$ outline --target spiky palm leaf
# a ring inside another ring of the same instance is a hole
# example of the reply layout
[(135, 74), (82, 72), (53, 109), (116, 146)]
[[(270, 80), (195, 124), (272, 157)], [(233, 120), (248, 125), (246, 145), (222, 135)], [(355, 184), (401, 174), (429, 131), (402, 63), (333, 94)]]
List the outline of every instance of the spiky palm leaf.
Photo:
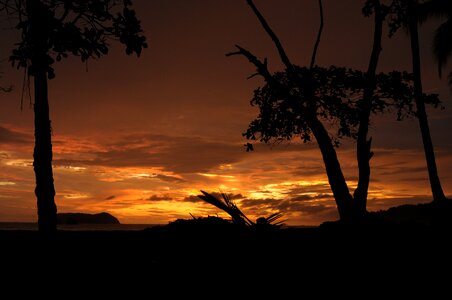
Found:
[(244, 225), (251, 225), (253, 224), (243, 213), (236, 205), (230, 197), (224, 193), (221, 193), (223, 201), (208, 193), (202, 190), (203, 195), (198, 195), (199, 198), (215, 206), (224, 211), (230, 215), (234, 223)]
[(274, 226), (279, 227), (283, 225), (284, 220), (277, 221), (283, 216), (281, 212), (274, 213), (267, 217), (263, 217), (256, 219), (256, 223), (250, 220), (237, 206), (233, 200), (228, 194), (221, 192), (222, 200), (221, 200), (210, 194), (202, 190), (201, 191), (203, 195), (198, 195), (199, 198), (211, 204), (224, 211), (230, 215), (234, 223), (238, 224), (251, 226), (260, 225), (270, 225)]
[(419, 20), (421, 24), (433, 17), (440, 19), (443, 21), (435, 32), (432, 49), (436, 60), (438, 64), (438, 68), (439, 76), (442, 77), (442, 69), (447, 63), (448, 59), (452, 53), (452, 1), (438, 0), (429, 0), (419, 5), (418, 13)]
[[(283, 216), (284, 215), (280, 212), (276, 212), (278, 213), (271, 214), (270, 216), (266, 217), (266, 220), (268, 224), (276, 226), (281, 226), (283, 225), (285, 220), (280, 220)], [(280, 221), (277, 221), (278, 220)]]

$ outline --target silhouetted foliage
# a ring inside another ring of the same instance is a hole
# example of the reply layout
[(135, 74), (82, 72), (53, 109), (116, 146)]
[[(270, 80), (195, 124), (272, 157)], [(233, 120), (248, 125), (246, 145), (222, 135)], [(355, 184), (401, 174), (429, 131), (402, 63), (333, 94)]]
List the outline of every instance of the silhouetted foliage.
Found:
[[(436, 30), (434, 35), (432, 49), (438, 65), (438, 71), (440, 78), (442, 75), (442, 69), (447, 63), (452, 52), (452, 1), (436, 0), (430, 0), (420, 4), (419, 11), (419, 21), (422, 23), (431, 18), (438, 18), (442, 20), (442, 22)], [(449, 74), (449, 83), (452, 89), (452, 71)]]
[(201, 190), (202, 195), (198, 195), (199, 198), (205, 201), (210, 204), (211, 204), (224, 211), (230, 215), (234, 223), (241, 225), (251, 225), (252, 221), (247, 218), (245, 214), (241, 211), (230, 197), (226, 193), (221, 193), (222, 199), (223, 200), (219, 199), (212, 195), (206, 192)]
[(197, 196), (208, 203), (213, 205), (222, 210), (230, 215), (233, 223), (239, 225), (254, 226), (262, 228), (270, 226), (275, 227), (279, 227), (283, 225), (282, 217), (282, 213), (278, 212), (270, 215), (266, 217), (260, 217), (254, 222), (249, 219), (238, 207), (233, 200), (229, 195), (225, 193), (221, 193), (221, 200), (213, 195), (201, 190), (202, 194)]
[(194, 228), (195, 227), (201, 228), (203, 227), (213, 229), (223, 228), (227, 228), (231, 225), (236, 225), (229, 220), (224, 219), (216, 216), (208, 216), (206, 217), (192, 217), (192, 219), (178, 219), (167, 224), (166, 227), (180, 229)]
[[(89, 0), (68, 1), (62, 0), (39, 0), (41, 10), (39, 19), (43, 26), (41, 30), (45, 31), (46, 45), (45, 61), (47, 66), (48, 79), (53, 79), (55, 75), (52, 65), (71, 55), (79, 56), (82, 62), (86, 62), (89, 58), (98, 58), (109, 53), (109, 40), (116, 40), (125, 45), (127, 55), (135, 53), (140, 56), (142, 49), (147, 47), (146, 39), (142, 34), (141, 24), (132, 8), (132, 1), (114, 0), (105, 0), (101, 1)], [(21, 31), (21, 39), (12, 52), (10, 60), (16, 68), (26, 68), (30, 75), (34, 76), (34, 66), (30, 64), (30, 59), (36, 49), (32, 41), (32, 35), (31, 24), (26, 7), (26, 1), (6, 1), (0, 1), (2, 7), (8, 14), (18, 17), (16, 29)]]
[[(298, 136), (305, 142), (312, 141), (312, 132), (308, 121), (311, 116), (315, 115), (336, 128), (335, 133), (331, 137), (335, 145), (339, 145), (341, 138), (346, 137), (356, 138), (360, 110), (366, 79), (365, 72), (333, 66), (326, 68), (316, 66), (312, 70), (304, 67), (293, 66), (295, 73), (281, 72), (274, 72), (264, 86), (255, 89), (251, 105), (259, 108), (259, 116), (251, 122), (248, 129), (243, 135), (250, 140), (258, 140), (262, 142), (279, 142), (291, 139)], [(372, 100), (372, 113), (384, 113), (392, 110), (396, 112), (398, 120), (414, 115), (412, 99), (413, 95), (412, 73), (394, 71), (389, 73), (381, 73), (376, 76), (377, 84)], [(430, 103), (436, 107), (440, 104), (438, 95), (434, 94), (424, 95), (425, 102)], [(309, 89), (314, 89), (314, 99), (305, 93), (309, 78)]]
[(38, 209), (38, 221), (40, 231), (51, 232), (56, 231), (56, 206), (54, 201), (55, 191), (53, 179), (51, 124), (49, 116), (49, 111), (47, 79), (55, 78), (53, 64), (71, 55), (80, 56), (82, 63), (91, 58), (98, 58), (108, 53), (110, 40), (117, 40), (126, 47), (126, 54), (133, 54), (140, 55), (143, 48), (147, 47), (146, 40), (142, 33), (140, 22), (137, 18), (135, 12), (131, 7), (133, 1), (125, 0), (77, 0), (73, 1), (59, 0), (27, 0), (23, 1), (3, 0), (0, 4), (0, 10), (6, 12), (10, 18), (17, 18), (15, 28), (21, 32), (21, 38), (12, 51), (10, 58), (11, 63), (18, 68), (24, 68), (28, 75), (34, 78), (35, 145), (34, 154), (34, 168), (36, 180), (36, 186), (35, 193), (37, 197)]

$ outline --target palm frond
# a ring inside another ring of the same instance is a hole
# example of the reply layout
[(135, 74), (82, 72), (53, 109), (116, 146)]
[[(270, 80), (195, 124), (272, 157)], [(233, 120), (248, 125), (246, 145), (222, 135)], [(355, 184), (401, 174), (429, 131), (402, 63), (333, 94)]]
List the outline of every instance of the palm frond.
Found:
[(275, 223), (275, 222), (283, 217), (283, 214), (281, 212), (277, 212), (277, 213), (272, 214), (266, 218), (268, 224), (279, 225), (277, 224), (281, 224), (286, 220), (281, 220)]
[(270, 225), (275, 227), (279, 227), (283, 225), (285, 220), (280, 220), (283, 215), (281, 212), (274, 213), (266, 217), (261, 217), (256, 220), (256, 222), (251, 221), (239, 208), (233, 200), (230, 195), (222, 192), (220, 194), (222, 198), (221, 200), (213, 195), (201, 190), (202, 194), (197, 196), (208, 203), (213, 205), (227, 213), (231, 216), (233, 222), (236, 224), (251, 226), (259, 225), (259, 227), (263, 225), (267, 226)]
[(433, 44), (433, 50), (435, 58), (438, 64), (438, 69), (440, 78), (442, 74), (442, 68), (446, 65), (449, 58), (452, 53), (452, 40), (451, 36), (452, 28), (452, 19), (448, 19), (448, 20), (439, 26), (435, 33)]
[(230, 215), (234, 223), (239, 224), (252, 225), (253, 223), (246, 216), (236, 205), (230, 197), (226, 193), (221, 193), (223, 201), (210, 194), (206, 192), (201, 190), (204, 195), (198, 195), (199, 198), (211, 204), (224, 211)]
[(421, 24), (428, 20), (431, 17), (441, 18), (446, 17), (452, 17), (452, 2), (443, 0), (431, 0), (423, 3), (419, 5), (418, 14), (419, 20)]
[(226, 212), (229, 210), (227, 205), (217, 198), (210, 194), (202, 190), (200, 191), (204, 194), (202, 195), (198, 195), (199, 198), (209, 203)]
[(243, 218), (247, 224), (248, 225), (254, 225), (254, 222), (251, 221), (237, 206), (233, 200), (228, 194), (221, 192), (221, 194), (226, 204), (229, 208), (237, 213), (240, 217), (241, 218)]

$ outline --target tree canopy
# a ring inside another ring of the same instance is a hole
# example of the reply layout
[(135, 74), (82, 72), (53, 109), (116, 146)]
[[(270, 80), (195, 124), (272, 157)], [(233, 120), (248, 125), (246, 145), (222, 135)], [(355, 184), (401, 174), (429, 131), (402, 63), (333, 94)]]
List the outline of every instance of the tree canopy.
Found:
[[(143, 33), (140, 22), (137, 18), (135, 11), (131, 8), (132, 2), (128, 0), (106, 0), (102, 1), (90, 0), (40, 0), (38, 8), (41, 31), (45, 32), (45, 39), (47, 72), (50, 80), (55, 76), (53, 64), (71, 55), (77, 56), (84, 62), (91, 58), (99, 58), (108, 53), (110, 40), (117, 40), (126, 47), (125, 53), (140, 56), (142, 49), (147, 47), (146, 39)], [(30, 58), (35, 50), (33, 39), (33, 32), (25, 1), (0, 0), (0, 9), (17, 19), (16, 29), (21, 31), (21, 39), (15, 46), (9, 60), (18, 68), (28, 68), (29, 75), (33, 75), (34, 66), (30, 64)]]

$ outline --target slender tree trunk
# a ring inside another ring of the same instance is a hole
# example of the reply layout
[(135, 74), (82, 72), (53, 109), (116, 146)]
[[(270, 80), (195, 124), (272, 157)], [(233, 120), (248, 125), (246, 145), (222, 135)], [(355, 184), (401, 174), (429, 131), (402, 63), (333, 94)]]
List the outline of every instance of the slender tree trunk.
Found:
[(41, 17), (46, 13), (40, 1), (32, 0), (27, 0), (27, 11), (30, 24), (30, 40), (33, 50), (31, 65), (32, 70), (31, 74), (34, 78), (34, 97), (35, 129), (34, 168), (36, 183), (35, 194), (37, 198), (38, 218), (39, 231), (49, 233), (56, 231), (56, 214), (57, 210), (54, 200), (55, 193), (52, 166), (51, 122), (49, 116), (48, 90), (47, 83), (47, 54), (46, 19)]
[(431, 189), (434, 201), (442, 201), (446, 200), (440, 181), (438, 174), (433, 144), (430, 133), (427, 115), (423, 98), (423, 94), (421, 74), (420, 57), (418, 30), (418, 20), (415, 8), (417, 1), (410, 1), (410, 6), (409, 10), (410, 14), (409, 23), (409, 28), (412, 56), (412, 60), (414, 79), (414, 95), (419, 123), (424, 149)]
[(351, 209), (353, 199), (350, 193), (338, 159), (337, 154), (327, 131), (321, 122), (315, 117), (309, 120), (310, 126), (315, 137), (322, 155), (329, 183), (333, 193), (341, 220), (349, 220), (354, 219), (353, 211)]
[(51, 122), (49, 118), (49, 109), (47, 93), (47, 72), (39, 71), (34, 76), (35, 100), (34, 106), (35, 120), (35, 133), (34, 164), (34, 169), (36, 181), (35, 193), (37, 198), (38, 218), (39, 230), (45, 232), (51, 232), (56, 230), (56, 215), (57, 211), (54, 199), (55, 193), (52, 166)]
[(366, 81), (360, 114), (360, 121), (357, 139), (357, 158), (359, 174), (357, 189), (354, 192), (354, 208), (357, 214), (365, 214), (366, 212), (368, 191), (370, 179), (370, 160), (373, 154), (371, 151), (371, 138), (367, 139), (369, 127), (370, 116), (372, 108), (372, 97), (373, 97), (376, 84), (376, 71), (381, 51), (381, 42), (382, 36), (383, 18), (379, 0), (374, 0), (375, 18), (375, 27), (373, 45), (371, 56), (366, 77)]

